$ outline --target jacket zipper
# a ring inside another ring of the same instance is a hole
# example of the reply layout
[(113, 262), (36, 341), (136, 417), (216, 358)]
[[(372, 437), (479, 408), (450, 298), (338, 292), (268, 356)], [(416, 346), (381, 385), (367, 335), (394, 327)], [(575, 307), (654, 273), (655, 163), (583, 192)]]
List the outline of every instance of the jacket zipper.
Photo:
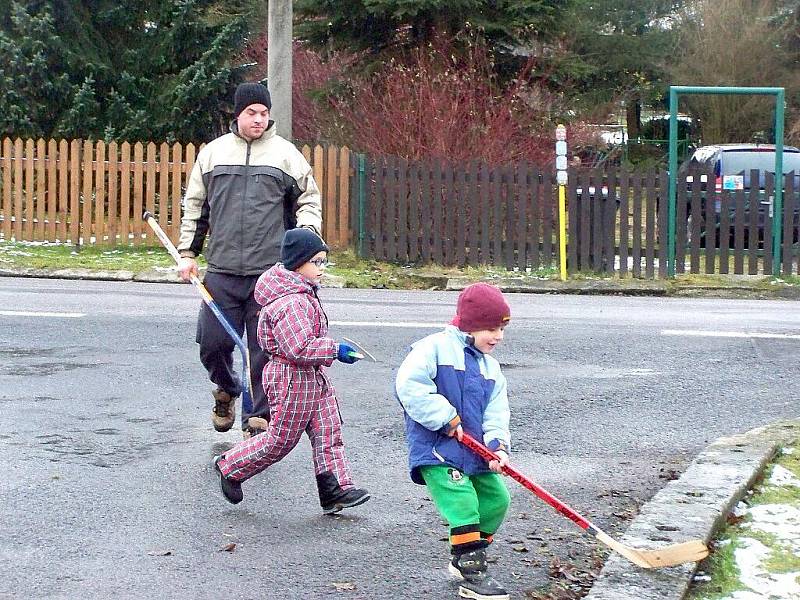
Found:
[(244, 257), (245, 235), (245, 220), (244, 216), (246, 208), (246, 204), (248, 196), (248, 190), (249, 178), (248, 174), (249, 170), (249, 164), (251, 149), (251, 142), (247, 141), (247, 146), (245, 166), (245, 178), (244, 193), (241, 204), (242, 208), (240, 215), (240, 238), (241, 242), (240, 247), (240, 273), (244, 274)]

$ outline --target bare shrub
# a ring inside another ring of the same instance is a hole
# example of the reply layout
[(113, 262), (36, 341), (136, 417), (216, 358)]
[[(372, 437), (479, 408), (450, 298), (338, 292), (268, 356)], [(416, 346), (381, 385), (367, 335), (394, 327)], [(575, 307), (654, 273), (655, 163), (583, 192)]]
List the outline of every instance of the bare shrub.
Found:
[[(800, 75), (791, 65), (786, 41), (791, 33), (786, 29), (791, 23), (776, 19), (778, 5), (775, 0), (702, 0), (691, 5), (691, 11), (685, 15), (686, 24), (682, 47), (685, 49), (672, 69), (675, 84), (714, 86), (785, 86), (789, 97), (800, 89)], [(762, 96), (693, 96), (686, 102), (701, 122), (703, 143), (763, 141), (764, 133), (771, 130), (773, 116), (774, 98)], [(787, 133), (792, 133), (791, 121)]]
[[(395, 58), (368, 73), (358, 73), (354, 68), (359, 56), (337, 52), (324, 61), (318, 52), (295, 42), (293, 60), (293, 138), (307, 142), (326, 141), (350, 146), (353, 150), (379, 156), (397, 156), (412, 160), (439, 158), (454, 162), (477, 159), (493, 164), (510, 163), (524, 160), (539, 164), (548, 164), (554, 161), (555, 115), (564, 114), (562, 100), (534, 78), (536, 63), (530, 60), (507, 86), (498, 85), (491, 57), (482, 44), (472, 44), (466, 53), (457, 53), (448, 41), (440, 38), (426, 46)], [(266, 77), (266, 36), (260, 36), (248, 46), (244, 55), (256, 65), (253, 72), (254, 79)], [(570, 147), (591, 146), (594, 135), (579, 123), (570, 127)]]
[[(482, 44), (472, 44), (465, 55), (457, 55), (449, 42), (440, 39), (390, 62), (369, 77), (356, 77), (350, 81), (348, 94), (331, 100), (345, 133), (353, 147), (375, 155), (395, 155), (411, 160), (439, 158), (457, 162), (476, 158), (495, 164), (527, 160), (540, 165), (554, 160), (554, 115), (558, 114), (560, 100), (531, 77), (536, 65), (533, 59), (527, 63), (509, 85), (501, 88), (494, 74), (491, 57)], [(572, 141), (586, 141), (590, 135), (581, 128), (572, 128)]]

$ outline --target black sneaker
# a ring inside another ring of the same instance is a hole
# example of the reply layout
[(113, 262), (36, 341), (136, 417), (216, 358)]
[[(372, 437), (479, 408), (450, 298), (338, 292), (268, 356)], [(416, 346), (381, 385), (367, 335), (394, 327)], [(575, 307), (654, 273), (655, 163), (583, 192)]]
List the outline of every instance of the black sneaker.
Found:
[(448, 571), (455, 579), (459, 580), (463, 580), (465, 579), (464, 575), (461, 570), (458, 563), (458, 557), (454, 555), (452, 559), (448, 566)]
[(219, 478), (221, 491), (226, 500), (232, 504), (237, 504), (243, 500), (243, 494), (241, 486), (241, 483), (234, 480), (223, 475), (218, 464), (222, 457), (220, 454), (213, 459), (214, 468)]
[(509, 596), (506, 590), (487, 573), (487, 567), (485, 549), (479, 549), (453, 557), (448, 567), (449, 572), (462, 581), (459, 587), (459, 596), (476, 600), (508, 600)]
[(337, 498), (329, 503), (322, 505), (323, 514), (334, 514), (346, 508), (351, 508), (362, 504), (368, 501), (371, 496), (366, 490), (357, 488), (352, 488), (345, 491)]
[(479, 575), (472, 575), (464, 579), (459, 586), (459, 596), (463, 598), (467, 598), (475, 600), (509, 600), (509, 595), (505, 589), (501, 586), (494, 579), (484, 572)]

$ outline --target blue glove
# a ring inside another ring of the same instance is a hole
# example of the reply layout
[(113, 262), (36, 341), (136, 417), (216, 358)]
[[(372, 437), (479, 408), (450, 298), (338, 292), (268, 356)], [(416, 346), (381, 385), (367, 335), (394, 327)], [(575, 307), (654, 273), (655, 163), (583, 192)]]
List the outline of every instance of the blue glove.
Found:
[(361, 358), (356, 349), (344, 342), (339, 342), (337, 350), (337, 359), (342, 362), (348, 364), (352, 364)]

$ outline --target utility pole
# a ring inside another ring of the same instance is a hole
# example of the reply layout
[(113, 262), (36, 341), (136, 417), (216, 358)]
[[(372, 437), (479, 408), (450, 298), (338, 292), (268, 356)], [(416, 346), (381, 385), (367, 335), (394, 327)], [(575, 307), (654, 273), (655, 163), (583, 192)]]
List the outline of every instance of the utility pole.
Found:
[(273, 106), (270, 112), (272, 118), (276, 123), (278, 135), (292, 141), (292, 36), (293, 14), (292, 0), (268, 0), (268, 50), (267, 83), (271, 96)]

